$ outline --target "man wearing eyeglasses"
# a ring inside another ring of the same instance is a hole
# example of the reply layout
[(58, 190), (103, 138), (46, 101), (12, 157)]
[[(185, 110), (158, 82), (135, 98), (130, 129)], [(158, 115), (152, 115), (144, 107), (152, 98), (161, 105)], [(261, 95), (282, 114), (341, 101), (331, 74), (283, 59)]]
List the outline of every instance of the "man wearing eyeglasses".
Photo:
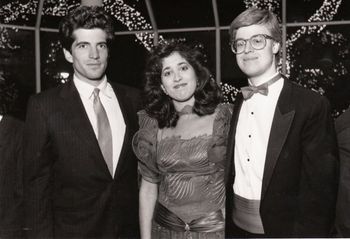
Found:
[(281, 32), (278, 21), (275, 15), (269, 11), (252, 8), (246, 10), (234, 19), (230, 26), (231, 48), (236, 57), (237, 63), (248, 79), (248, 86), (242, 88), (242, 93), (237, 96), (229, 134), (228, 150), (227, 154), (228, 158), (226, 174), (227, 189), (227, 216), (226, 233), (228, 238), (237, 237), (328, 237), (332, 231), (337, 188), (338, 172), (336, 138), (328, 100), (316, 93), (296, 85), (278, 72), (277, 67), (281, 42)]

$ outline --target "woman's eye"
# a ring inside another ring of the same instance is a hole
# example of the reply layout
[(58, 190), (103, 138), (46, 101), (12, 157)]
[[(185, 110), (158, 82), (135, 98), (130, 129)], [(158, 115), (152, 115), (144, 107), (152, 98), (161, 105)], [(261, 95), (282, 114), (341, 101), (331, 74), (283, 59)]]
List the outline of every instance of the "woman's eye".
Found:
[(184, 71), (188, 70), (189, 67), (187, 65), (183, 65), (182, 67), (181, 65), (181, 70)]
[(163, 72), (163, 74), (164, 77), (170, 76), (171, 72), (170, 74), (170, 71), (167, 71)]

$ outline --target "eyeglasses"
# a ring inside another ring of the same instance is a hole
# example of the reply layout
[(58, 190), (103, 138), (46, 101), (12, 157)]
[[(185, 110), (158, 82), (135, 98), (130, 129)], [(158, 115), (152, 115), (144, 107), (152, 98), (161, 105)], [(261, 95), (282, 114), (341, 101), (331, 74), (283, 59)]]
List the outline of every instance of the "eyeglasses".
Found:
[(260, 50), (264, 48), (266, 45), (266, 40), (269, 39), (276, 41), (274, 38), (268, 35), (264, 34), (256, 34), (258, 35), (254, 35), (248, 39), (238, 39), (232, 42), (231, 47), (232, 52), (236, 54), (240, 54), (244, 52), (247, 44), (247, 42), (249, 42), (251, 47), (256, 50)]

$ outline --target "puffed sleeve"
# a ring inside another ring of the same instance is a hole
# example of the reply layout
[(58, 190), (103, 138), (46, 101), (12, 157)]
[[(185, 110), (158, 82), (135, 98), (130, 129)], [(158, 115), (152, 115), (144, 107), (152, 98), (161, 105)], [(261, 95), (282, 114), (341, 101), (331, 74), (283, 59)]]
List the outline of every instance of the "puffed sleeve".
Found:
[(135, 134), (133, 138), (132, 144), (135, 154), (139, 160), (138, 165), (138, 169), (143, 179), (149, 182), (154, 183), (158, 183), (160, 180), (160, 176), (159, 171), (157, 166), (156, 157), (157, 136), (158, 128), (157, 121), (154, 119), (148, 116), (146, 112), (143, 110), (138, 112), (139, 124), (140, 128)]
[(213, 129), (213, 133), (212, 142), (208, 151), (208, 156), (209, 162), (215, 163), (216, 166), (220, 168), (224, 168), (225, 164), (226, 153), (227, 141), (230, 124), (233, 108), (233, 104), (220, 104), (217, 108), (217, 114), (214, 122)]

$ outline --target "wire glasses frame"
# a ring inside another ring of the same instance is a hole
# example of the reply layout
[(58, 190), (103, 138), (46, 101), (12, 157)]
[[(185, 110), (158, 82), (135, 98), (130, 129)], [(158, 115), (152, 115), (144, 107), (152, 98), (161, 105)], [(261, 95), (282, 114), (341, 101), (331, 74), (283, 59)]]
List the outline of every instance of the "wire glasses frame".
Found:
[(268, 35), (264, 34), (256, 34), (258, 35), (254, 35), (248, 39), (237, 39), (230, 44), (232, 52), (236, 54), (240, 54), (244, 52), (246, 48), (247, 43), (248, 41), (250, 45), (253, 49), (257, 50), (260, 50), (264, 48), (265, 47), (267, 42), (266, 40), (268, 39), (276, 41), (274, 38)]

